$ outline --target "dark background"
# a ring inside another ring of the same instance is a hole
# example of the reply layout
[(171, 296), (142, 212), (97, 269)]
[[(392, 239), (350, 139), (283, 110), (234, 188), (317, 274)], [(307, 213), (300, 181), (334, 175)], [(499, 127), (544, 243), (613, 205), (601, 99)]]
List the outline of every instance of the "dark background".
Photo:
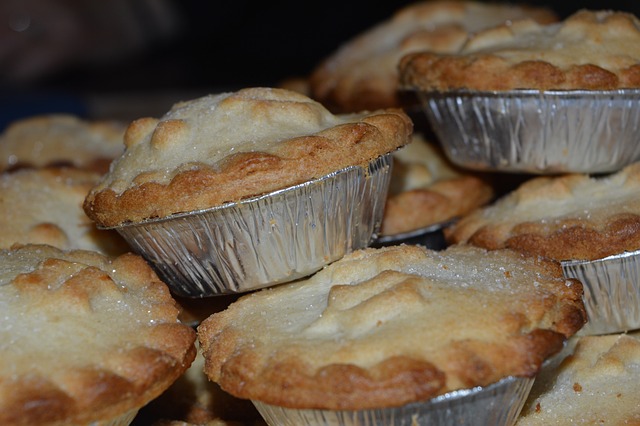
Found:
[[(140, 115), (160, 115), (176, 101), (215, 92), (251, 86), (274, 86), (287, 78), (307, 75), (319, 62), (352, 37), (389, 17), (410, 1), (371, 2), (363, 0), (310, 2), (285, 0), (265, 2), (239, 0), (213, 1), (183, 0), (4, 0), (0, 9), (0, 41), (0, 127), (17, 118), (37, 113), (70, 112), (91, 118), (136, 118)], [(625, 10), (640, 15), (640, 1), (542, 1), (530, 0), (526, 4), (550, 6), (563, 18), (580, 8)], [(163, 15), (169, 29), (159, 30), (147, 12), (159, 5), (169, 12)], [(28, 29), (23, 31), (19, 24), (26, 15), (29, 20)], [(127, 18), (119, 18), (126, 14), (105, 8), (126, 8)], [(138, 31), (133, 35), (122, 29), (128, 25)], [(7, 22), (12, 22), (13, 29), (7, 29)]]

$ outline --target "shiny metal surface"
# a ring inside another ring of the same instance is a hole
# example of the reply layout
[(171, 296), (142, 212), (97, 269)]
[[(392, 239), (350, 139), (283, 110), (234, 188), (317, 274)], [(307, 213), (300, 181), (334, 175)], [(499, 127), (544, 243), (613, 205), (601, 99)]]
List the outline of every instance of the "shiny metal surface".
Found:
[(534, 380), (533, 378), (521, 378), (509, 377), (489, 386), (451, 392), (428, 401), (412, 403), (404, 406), (392, 408), (350, 411), (312, 410), (301, 410), (284, 408), (253, 401), (256, 407), (269, 426), (377, 426), (457, 425), (464, 426), (479, 425), (505, 426), (514, 424), (527, 398)]
[(581, 335), (590, 335), (616, 333), (640, 329), (640, 250), (591, 261), (565, 261), (561, 262), (565, 276), (577, 279), (583, 283), (585, 308), (589, 319), (587, 324), (577, 333)]
[(115, 228), (135, 250), (147, 260), (176, 294), (188, 297), (202, 297), (245, 292), (290, 281), (307, 276), (355, 249), (367, 247), (375, 237), (380, 227), (390, 176), (392, 157), (388, 154), (373, 161), (367, 166), (356, 166), (344, 169), (316, 180), (254, 198), (210, 209)]
[(478, 170), (545, 174), (565, 172), (597, 173), (612, 172), (640, 159), (640, 90), (625, 89), (610, 91), (548, 91), (524, 90), (505, 92), (478, 92), (464, 91), (441, 93), (426, 92), (418, 93), (428, 120), (441, 143), (446, 154), (453, 162), (461, 166)]
[(398, 234), (379, 236), (370, 246), (377, 248), (388, 246), (404, 244), (413, 245), (420, 245), (433, 250), (444, 250), (447, 246), (443, 230), (456, 221), (452, 220), (446, 222), (434, 224), (426, 227), (411, 231)]

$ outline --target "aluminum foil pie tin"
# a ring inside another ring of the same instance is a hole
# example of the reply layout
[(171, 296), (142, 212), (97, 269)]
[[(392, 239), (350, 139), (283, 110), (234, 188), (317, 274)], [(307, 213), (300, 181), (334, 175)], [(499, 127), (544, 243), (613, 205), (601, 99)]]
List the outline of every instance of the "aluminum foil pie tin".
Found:
[(431, 426), (448, 425), (468, 426), (472, 425), (485, 426), (505, 426), (514, 424), (530, 392), (534, 378), (509, 377), (488, 386), (450, 392), (427, 401), (411, 403), (400, 407), (347, 411), (342, 411), (286, 408), (252, 401), (269, 426), (410, 426), (427, 425)]
[(566, 277), (577, 279), (582, 282), (584, 290), (583, 297), (588, 318), (588, 323), (576, 334), (583, 335), (592, 335), (618, 333), (640, 329), (640, 250), (638, 250), (591, 261), (565, 261), (561, 262), (564, 273)]
[(420, 245), (433, 250), (444, 250), (448, 245), (445, 238), (443, 230), (447, 227), (451, 225), (454, 221), (448, 221), (441, 223), (434, 224), (419, 229), (392, 235), (385, 235), (379, 236), (371, 245), (376, 248), (403, 244), (416, 245)]
[(532, 173), (537, 174), (566, 173), (602, 173), (616, 171), (640, 159), (640, 90), (626, 89), (607, 91), (554, 91), (520, 90), (501, 92), (456, 91), (448, 92), (418, 92), (429, 123), (451, 161), (460, 166), (477, 170)]
[(246, 200), (200, 211), (115, 227), (137, 253), (146, 259), (175, 294), (187, 297), (202, 297), (246, 292), (305, 277), (356, 249), (367, 247), (375, 238), (380, 227), (391, 174), (392, 160), (390, 153), (371, 161), (367, 166), (352, 166), (308, 182)]

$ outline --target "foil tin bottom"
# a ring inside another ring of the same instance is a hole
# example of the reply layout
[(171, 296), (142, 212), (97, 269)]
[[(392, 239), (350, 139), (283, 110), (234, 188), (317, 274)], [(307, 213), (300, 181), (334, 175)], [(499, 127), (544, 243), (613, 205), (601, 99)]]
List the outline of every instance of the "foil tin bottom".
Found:
[(386, 154), (372, 161), (369, 165), (349, 167), (315, 180), (236, 203), (231, 203), (218, 207), (115, 228), (138, 254), (146, 259), (175, 294), (186, 297), (204, 297), (245, 292), (290, 281), (307, 276), (356, 249), (367, 247), (375, 238), (381, 224), (392, 164), (391, 154)]
[(594, 173), (614, 172), (640, 159), (640, 90), (626, 89), (607, 91), (552, 91), (520, 90), (501, 92), (454, 91), (450, 92), (418, 92), (424, 111), (446, 154), (454, 164), (478, 170), (533, 173), (538, 174), (569, 172)]
[(591, 261), (565, 261), (561, 262), (564, 273), (566, 277), (577, 279), (582, 282), (584, 289), (584, 302), (589, 322), (576, 334), (583, 335), (592, 335), (618, 333), (640, 329), (640, 250), (638, 250)]
[(408, 404), (400, 407), (351, 411), (300, 409), (293, 409), (275, 406), (256, 401), (252, 401), (268, 425), (274, 426), (407, 426), (428, 425), (432, 426), (447, 425), (505, 426), (514, 424), (530, 392), (534, 379), (509, 377), (488, 386), (451, 392), (427, 401)]
[(445, 238), (443, 230), (454, 222), (452, 221), (442, 223), (434, 224), (423, 228), (399, 234), (380, 236), (370, 245), (375, 248), (404, 244), (413, 245), (420, 245), (433, 250), (444, 250), (448, 245)]

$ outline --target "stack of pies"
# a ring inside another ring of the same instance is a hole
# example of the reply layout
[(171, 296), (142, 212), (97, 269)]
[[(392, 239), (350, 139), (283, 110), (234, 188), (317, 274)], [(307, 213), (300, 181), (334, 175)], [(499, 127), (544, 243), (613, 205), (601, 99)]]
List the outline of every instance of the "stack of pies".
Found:
[[(6, 159), (0, 179), (0, 270), (0, 423), (9, 425), (246, 424), (344, 425), (429, 424), (559, 424), (606, 421), (639, 422), (640, 358), (636, 330), (640, 329), (640, 149), (638, 144), (640, 85), (640, 20), (625, 12), (580, 10), (562, 21), (547, 8), (457, 1), (428, 1), (414, 4), (335, 50), (297, 89), (250, 87), (179, 102), (160, 118), (137, 118), (126, 127), (67, 116), (41, 116), (15, 123), (0, 136), (0, 149)], [(398, 236), (441, 224), (444, 246), (435, 248), (401, 238), (384, 247), (375, 245), (379, 237)]]

